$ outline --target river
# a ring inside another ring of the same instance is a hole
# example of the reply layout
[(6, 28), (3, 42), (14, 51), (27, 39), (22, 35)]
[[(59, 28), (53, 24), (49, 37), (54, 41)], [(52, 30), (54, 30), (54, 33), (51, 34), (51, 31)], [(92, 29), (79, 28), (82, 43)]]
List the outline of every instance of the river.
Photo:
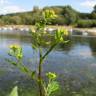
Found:
[[(70, 37), (70, 42), (67, 44), (66, 45), (62, 44), (53, 50), (49, 55), (43, 66), (43, 72), (48, 72), (48, 71), (52, 72), (56, 72), (58, 75), (58, 79), (57, 79), (61, 86), (61, 89), (54, 95), (52, 96), (92, 96), (96, 96), (96, 38), (94, 37), (86, 38), (88, 37)], [(0, 96), (5, 96), (10, 92), (12, 88), (16, 85), (19, 87), (19, 96), (36, 96), (37, 88), (35, 85), (34, 81), (32, 80), (13, 66), (6, 61), (5, 58), (9, 58), (7, 52), (8, 54), (9, 46), (12, 44), (19, 44), (22, 46), (24, 55), (24, 59), (23, 61), (26, 66), (34, 70), (36, 70), (38, 60), (37, 56), (38, 57), (33, 49), (32, 50), (31, 43), (31, 39), (27, 37), (23, 37), (17, 36), (19, 37), (11, 36), (6, 36), (2, 35), (4, 36), (0, 36)]]

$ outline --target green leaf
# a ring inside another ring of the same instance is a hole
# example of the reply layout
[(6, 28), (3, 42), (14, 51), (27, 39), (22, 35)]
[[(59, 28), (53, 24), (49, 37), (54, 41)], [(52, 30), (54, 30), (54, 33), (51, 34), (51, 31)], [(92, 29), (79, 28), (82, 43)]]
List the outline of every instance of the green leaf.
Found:
[(31, 76), (34, 80), (34, 78), (36, 73), (36, 71), (32, 71)]
[(25, 66), (19, 66), (20, 70), (25, 73), (28, 73), (29, 71), (29, 69)]
[(11, 60), (6, 58), (5, 60), (11, 64), (15, 66), (17, 66), (17, 63)]
[(33, 44), (32, 43), (32, 48), (36, 50), (37, 50), (37, 46)]
[(54, 92), (58, 90), (59, 90), (59, 86), (58, 82), (54, 81), (53, 81), (49, 83), (47, 88), (47, 92), (48, 96), (49, 96)]
[(18, 96), (18, 87), (16, 85), (12, 90), (9, 96)]
[(66, 43), (70, 42), (70, 40), (69, 40), (65, 41), (63, 42)]

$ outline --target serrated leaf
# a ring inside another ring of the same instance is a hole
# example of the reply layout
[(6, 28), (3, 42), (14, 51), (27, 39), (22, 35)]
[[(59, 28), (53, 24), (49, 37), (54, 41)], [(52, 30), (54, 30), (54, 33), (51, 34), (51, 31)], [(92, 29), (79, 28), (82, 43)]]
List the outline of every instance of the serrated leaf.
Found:
[(16, 85), (12, 90), (9, 96), (18, 96), (18, 87)]

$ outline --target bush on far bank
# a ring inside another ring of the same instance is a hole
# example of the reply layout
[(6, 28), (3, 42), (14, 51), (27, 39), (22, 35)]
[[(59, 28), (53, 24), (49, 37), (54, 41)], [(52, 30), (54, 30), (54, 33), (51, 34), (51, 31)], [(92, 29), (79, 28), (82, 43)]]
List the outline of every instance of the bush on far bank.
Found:
[(83, 28), (96, 27), (96, 20), (92, 20), (88, 19), (89, 20), (78, 20), (76, 28), (77, 27)]

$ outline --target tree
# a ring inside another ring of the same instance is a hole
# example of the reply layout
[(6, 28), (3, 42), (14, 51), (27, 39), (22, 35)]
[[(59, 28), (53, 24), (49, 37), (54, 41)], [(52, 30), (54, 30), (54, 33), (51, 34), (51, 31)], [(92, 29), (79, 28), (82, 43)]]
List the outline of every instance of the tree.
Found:
[(63, 13), (64, 17), (68, 20), (67, 21), (68, 26), (70, 24), (74, 24), (77, 20), (78, 16), (76, 11), (71, 8), (71, 6), (65, 6), (63, 9)]
[(33, 12), (38, 12), (40, 10), (38, 6), (34, 6), (33, 8)]
[(95, 4), (93, 12), (96, 13), (96, 6)]
[(12, 16), (10, 19), (10, 23), (13, 24), (20, 25), (21, 23), (21, 18), (18, 16)]
[(4, 25), (4, 22), (1, 18), (0, 21), (0, 26)]
[(91, 15), (91, 19), (96, 19), (96, 13), (94, 12), (92, 12)]

